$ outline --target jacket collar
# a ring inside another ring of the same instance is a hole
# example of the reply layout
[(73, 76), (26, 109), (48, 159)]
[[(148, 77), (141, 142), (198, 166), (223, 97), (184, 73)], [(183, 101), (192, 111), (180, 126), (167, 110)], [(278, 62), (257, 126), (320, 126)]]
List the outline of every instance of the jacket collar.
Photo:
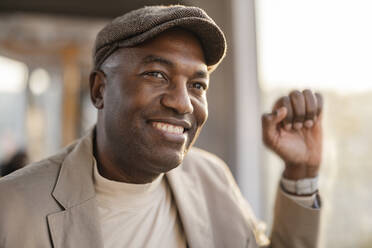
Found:
[(85, 247), (94, 248), (101, 248), (103, 245), (95, 198), (95, 193), (93, 181), (93, 139), (94, 131), (92, 130), (88, 135), (77, 141), (70, 152), (62, 163), (58, 179), (52, 194), (55, 199), (63, 207), (64, 211), (48, 215), (48, 223), (50, 230), (52, 242), (55, 248)]
[(95, 197), (95, 192), (92, 177), (94, 160), (93, 159), (93, 129), (88, 135), (77, 141), (77, 142), (74, 148), (65, 159), (62, 164), (58, 179), (56, 185), (52, 194), (55, 199), (66, 209), (70, 208)]

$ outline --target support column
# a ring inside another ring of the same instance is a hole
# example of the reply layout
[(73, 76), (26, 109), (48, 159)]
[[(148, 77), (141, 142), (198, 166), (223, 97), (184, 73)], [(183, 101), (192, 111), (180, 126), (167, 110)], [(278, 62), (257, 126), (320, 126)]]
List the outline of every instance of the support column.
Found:
[(79, 118), (78, 119), (79, 113), (79, 101), (80, 85), (81, 81), (80, 78), (80, 74), (77, 59), (78, 61), (78, 51), (77, 47), (73, 46), (69, 46), (62, 50), (63, 72), (63, 99), (62, 124), (63, 122), (62, 131), (62, 145), (64, 146), (68, 144), (72, 141), (77, 138), (78, 134), (78, 130), (77, 130)]
[(257, 60), (255, 14), (255, 9), (254, 0), (232, 0), (233, 34), (234, 40), (233, 44), (234, 60), (234, 71), (236, 82), (236, 121), (237, 124), (236, 139), (237, 168), (236, 173), (238, 183), (243, 194), (249, 202), (258, 217), (262, 218), (264, 212), (262, 208), (263, 191), (261, 185), (261, 181), (262, 174), (260, 168), (261, 129), (260, 120), (261, 115), (259, 94), (260, 94), (257, 75)]

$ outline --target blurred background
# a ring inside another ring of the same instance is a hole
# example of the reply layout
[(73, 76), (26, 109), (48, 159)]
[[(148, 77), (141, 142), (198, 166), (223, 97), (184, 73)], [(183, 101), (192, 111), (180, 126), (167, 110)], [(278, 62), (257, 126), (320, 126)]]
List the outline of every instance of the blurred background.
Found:
[(205, 0), (164, 1), (150, 0), (125, 1), (71, 0), (1, 0), (0, 5), (0, 162), (3, 166), (12, 159), (19, 164), (36, 161), (52, 154), (83, 134), (95, 123), (96, 113), (89, 100), (88, 79), (91, 66), (91, 51), (96, 33), (111, 19), (128, 11), (147, 5), (177, 3), (202, 7), (219, 24), (227, 36), (228, 46), (227, 58), (211, 76), (211, 87), (208, 94), (210, 117), (196, 145), (217, 154), (228, 163), (244, 194), (259, 217), (268, 223), (270, 229), (274, 197), (283, 166), (280, 160), (261, 145), (260, 114), (270, 110), (275, 99), (293, 89), (309, 88), (322, 93), (325, 99), (324, 124), (325, 135), (324, 156), (320, 180), (324, 209), (322, 223), (321, 247), (356, 248), (372, 247), (372, 194), (369, 190), (372, 185), (372, 154), (369, 150), (372, 145), (372, 42), (372, 2), (365, 0)]

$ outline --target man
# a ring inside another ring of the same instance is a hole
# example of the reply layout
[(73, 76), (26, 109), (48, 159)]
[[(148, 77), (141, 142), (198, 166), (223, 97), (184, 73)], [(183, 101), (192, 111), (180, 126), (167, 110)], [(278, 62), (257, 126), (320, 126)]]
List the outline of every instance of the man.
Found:
[(56, 155), (3, 178), (0, 182), (0, 247), (80, 247), (264, 247), (316, 247), (319, 219), (319, 201), (315, 184), (321, 157), (321, 98), (310, 91), (295, 92), (278, 100), (272, 113), (263, 116), (263, 136), (265, 143), (283, 159), (286, 165), (277, 199), (273, 229), (270, 244), (240, 193), (226, 165), (215, 156), (199, 149), (191, 148), (208, 116), (206, 92), (209, 86), (209, 76), (225, 55), (225, 38), (218, 26), (200, 8), (179, 6), (154, 6), (140, 9), (119, 17), (105, 27), (97, 36), (94, 52), (94, 67), (90, 79), (91, 100), (98, 111), (98, 119), (95, 128), (86, 136)]

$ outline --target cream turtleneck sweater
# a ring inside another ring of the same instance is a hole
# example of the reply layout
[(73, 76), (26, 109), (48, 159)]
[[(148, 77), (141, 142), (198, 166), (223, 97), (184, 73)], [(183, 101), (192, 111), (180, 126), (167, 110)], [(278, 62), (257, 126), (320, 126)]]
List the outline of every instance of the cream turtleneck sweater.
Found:
[(178, 216), (176, 207), (169, 187), (162, 173), (153, 183), (144, 184), (131, 184), (108, 180), (100, 175), (95, 161), (94, 172), (94, 180), (99, 216), (103, 238), (104, 248), (114, 248), (131, 247), (135, 248), (156, 247), (173, 247), (182, 248), (186, 247), (186, 239)]

